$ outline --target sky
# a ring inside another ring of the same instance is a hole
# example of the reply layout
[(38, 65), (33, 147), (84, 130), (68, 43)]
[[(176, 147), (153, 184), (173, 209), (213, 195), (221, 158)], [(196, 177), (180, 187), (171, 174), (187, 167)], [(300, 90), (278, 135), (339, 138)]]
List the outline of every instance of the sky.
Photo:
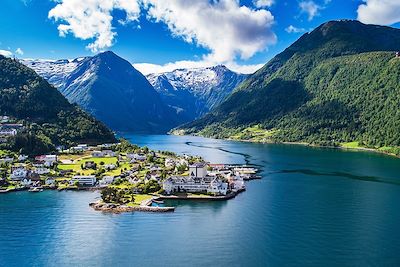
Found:
[(400, 27), (400, 0), (237, 0), (1, 0), (0, 5), (0, 54), (22, 58), (47, 59), (71, 59), (83, 56), (89, 56), (104, 51), (111, 50), (130, 62), (143, 73), (171, 71), (176, 68), (201, 67), (223, 64), (236, 71), (244, 73), (252, 73), (300, 37), (304, 33), (312, 30), (327, 21), (341, 19), (357, 19), (364, 23)]

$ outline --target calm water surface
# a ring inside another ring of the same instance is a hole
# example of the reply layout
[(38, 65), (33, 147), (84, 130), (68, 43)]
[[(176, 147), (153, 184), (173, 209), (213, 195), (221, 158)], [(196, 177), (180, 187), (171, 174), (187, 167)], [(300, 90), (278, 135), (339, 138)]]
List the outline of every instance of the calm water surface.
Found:
[(179, 153), (197, 154), (212, 162), (223, 163), (249, 163), (259, 165), (264, 179), (247, 183), (247, 191), (227, 202), (196, 202), (184, 201), (169, 203), (177, 206), (176, 212), (167, 214), (131, 213), (115, 215), (96, 212), (88, 208), (88, 203), (99, 197), (98, 193), (88, 192), (44, 192), (36, 194), (25, 192), (0, 195), (0, 266), (211, 266), (400, 266), (400, 160), (372, 153), (354, 152), (286, 145), (266, 145), (232, 142), (193, 137), (125, 135), (134, 142), (158, 150), (170, 150)]

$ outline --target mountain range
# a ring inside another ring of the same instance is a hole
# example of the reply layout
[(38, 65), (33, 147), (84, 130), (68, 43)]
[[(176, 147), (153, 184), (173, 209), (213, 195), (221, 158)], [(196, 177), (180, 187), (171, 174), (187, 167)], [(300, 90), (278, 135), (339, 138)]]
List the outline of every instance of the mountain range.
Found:
[(180, 123), (175, 111), (164, 104), (158, 94), (144, 76), (127, 61), (113, 53), (108, 51), (92, 57), (79, 58), (74, 60), (43, 61), (22, 61), (28, 66), (35, 70), (50, 82), (57, 86), (59, 90), (71, 103), (75, 103), (111, 128), (118, 131), (127, 131), (161, 133)]
[(365, 146), (374, 147), (400, 146), (400, 78), (400, 59), (394, 55), (400, 47), (400, 29), (374, 25), (366, 25), (356, 21), (342, 20), (324, 23), (311, 32), (304, 35), (281, 53), (276, 56), (257, 72), (250, 76), (221, 104), (205, 116), (193, 122), (186, 124), (175, 131), (181, 134), (198, 134), (212, 137), (251, 140), (261, 136), (263, 141), (303, 142), (326, 145), (339, 145), (346, 142), (356, 141)]
[(235, 73), (222, 64), (214, 67), (186, 69), (178, 69), (171, 72), (147, 75), (147, 78), (159, 94), (164, 102), (171, 107), (175, 108), (183, 116), (186, 121), (191, 121), (205, 114), (218, 105), (230, 95), (235, 87), (246, 79), (247, 75)]
[(71, 103), (75, 103), (114, 130), (149, 133), (164, 133), (180, 124), (191, 121), (203, 115), (220, 103), (230, 94), (237, 85), (245, 79), (246, 75), (234, 73), (224, 66), (217, 66), (208, 68), (188, 69), (182, 69), (166, 73), (148, 75), (147, 79), (128, 62), (112, 52), (108, 51), (91, 57), (83, 57), (70, 60), (21, 60), (25, 65), (33, 69), (40, 75), (56, 87)]

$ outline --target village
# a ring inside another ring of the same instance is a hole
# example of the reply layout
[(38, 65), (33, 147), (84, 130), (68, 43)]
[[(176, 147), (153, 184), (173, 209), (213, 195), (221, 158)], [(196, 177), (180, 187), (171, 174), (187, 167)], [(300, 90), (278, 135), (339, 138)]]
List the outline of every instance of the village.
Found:
[(133, 207), (150, 206), (161, 199), (180, 198), (195, 199), (199, 198), (220, 199), (228, 199), (245, 190), (245, 180), (257, 178), (257, 169), (245, 166), (206, 163), (202, 158), (186, 155), (177, 155), (171, 152), (159, 151), (153, 151), (145, 147), (141, 148), (124, 140), (117, 144), (106, 144), (94, 146), (82, 144), (66, 149), (59, 148), (57, 153), (32, 157), (8, 151), (0, 151), (0, 193), (26, 190), (33, 193), (41, 192), (45, 190), (101, 190), (102, 203), (107, 203), (115, 205), (125, 205)]

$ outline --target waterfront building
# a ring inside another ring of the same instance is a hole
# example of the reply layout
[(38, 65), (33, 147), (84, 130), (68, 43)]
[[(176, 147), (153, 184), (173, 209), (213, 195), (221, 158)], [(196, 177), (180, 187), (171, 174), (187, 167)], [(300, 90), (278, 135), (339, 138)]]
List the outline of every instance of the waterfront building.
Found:
[(77, 176), (73, 176), (70, 182), (70, 184), (74, 184), (77, 181), (79, 185), (86, 186), (94, 186), (96, 183), (96, 177), (93, 175), (83, 176), (75, 175)]
[(163, 188), (167, 194), (170, 194), (179, 192), (200, 193), (208, 193), (226, 195), (228, 187), (227, 183), (222, 182), (219, 178), (215, 177), (207, 176), (203, 177), (183, 176), (173, 176), (163, 181)]
[(24, 167), (13, 168), (10, 178), (10, 179), (16, 181), (22, 180), (27, 177), (27, 172), (28, 172), (26, 168)]

